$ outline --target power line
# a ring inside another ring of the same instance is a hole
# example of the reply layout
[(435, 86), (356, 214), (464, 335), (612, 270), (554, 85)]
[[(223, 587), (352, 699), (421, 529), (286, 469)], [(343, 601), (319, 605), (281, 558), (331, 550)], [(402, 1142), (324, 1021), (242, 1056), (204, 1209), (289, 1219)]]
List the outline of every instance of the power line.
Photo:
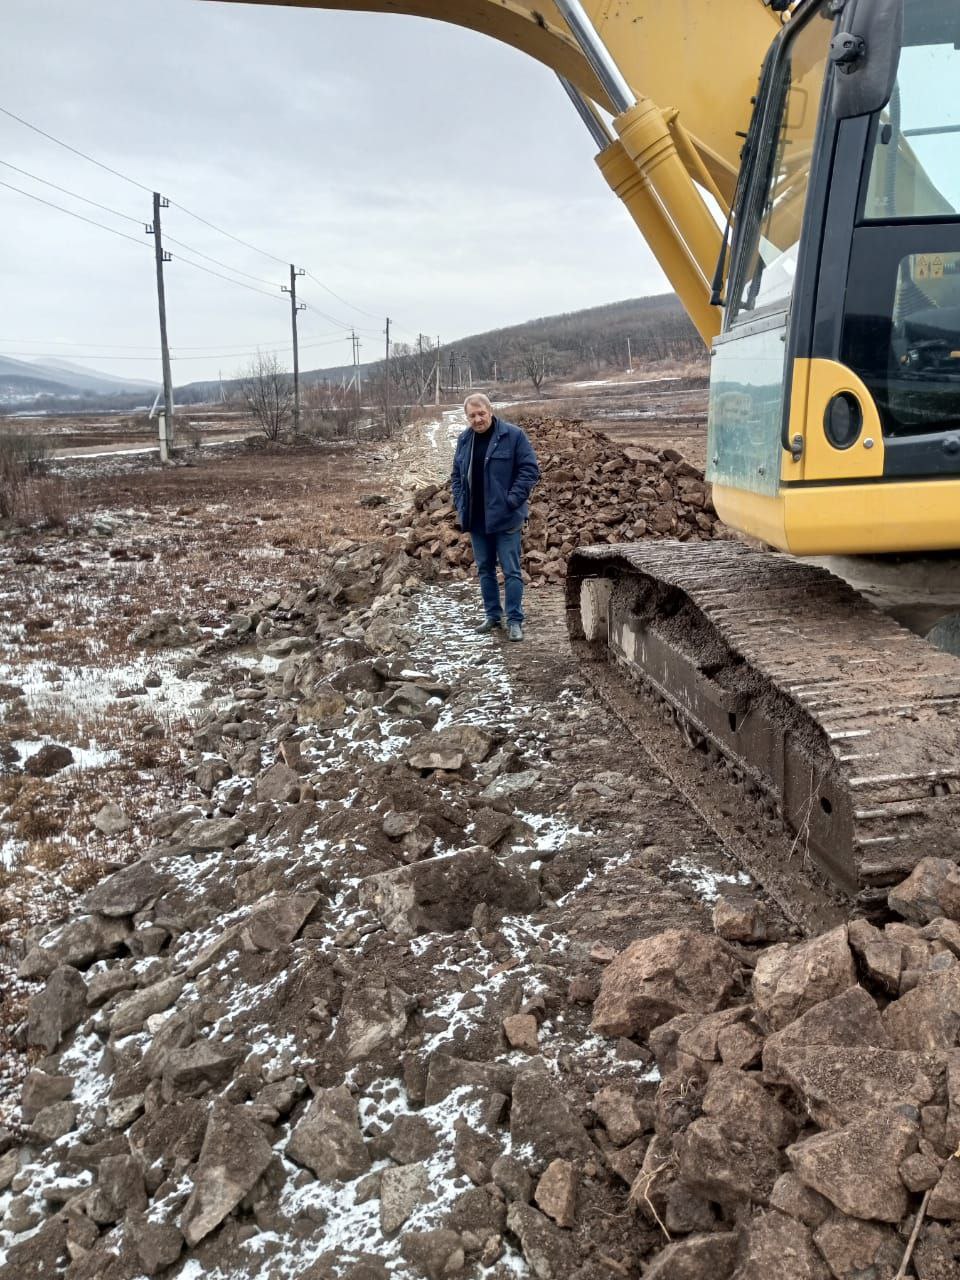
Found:
[[(0, 163), (33, 180), (39, 182), (73, 198), (138, 225), (143, 224), (143, 219), (135, 217), (97, 202), (48, 180), (0, 159)], [(274, 282), (256, 276), (234, 267), (168, 235), (166, 241), (236, 274), (272, 287)]]
[(170, 205), (221, 234), (268, 258), (277, 262), (286, 267), (288, 265), (285, 260), (254, 245), (236, 236), (190, 210), (177, 202), (170, 200)]
[(143, 222), (143, 218), (138, 218), (99, 203), (48, 180), (20, 168), (7, 161), (0, 159), (0, 164), (35, 181), (39, 182), (73, 198), (121, 218), (139, 225)]
[(165, 242), (174, 244), (183, 249), (236, 274), (269, 286), (275, 287), (274, 282), (251, 274), (234, 267), (172, 237), (165, 234)]
[[(116, 177), (121, 179), (146, 192), (152, 194), (152, 188), (145, 185), (42, 129), (1, 105), (0, 112), (59, 146), (84, 159)], [(286, 261), (237, 237), (178, 203), (170, 200), (170, 204), (221, 234), (242, 244), (246, 247), (286, 266)]]
[(8, 109), (0, 106), (0, 113), (4, 114), (65, 149), (146, 192), (152, 194), (151, 188), (114, 169), (89, 155), (41, 129)]
[[(34, 340), (23, 338), (0, 338), (0, 344), (43, 346), (53, 346), (88, 347), (93, 344), (74, 341), (45, 339), (41, 340)], [(270, 348), (285, 346), (286, 337), (278, 339), (268, 340), (257, 343), (250, 341), (234, 344), (222, 344), (229, 349), (256, 347)], [(151, 344), (96, 344), (112, 350), (155, 351), (155, 343)], [(310, 340), (300, 345), (325, 345), (347, 340), (348, 334), (328, 334)], [(228, 354), (228, 352), (210, 353), (207, 345), (195, 346), (181, 345), (171, 347), (171, 351), (182, 351), (207, 352), (212, 355), (219, 354)], [(105, 354), (97, 357), (107, 359), (134, 358), (140, 357), (122, 357)], [(44, 354), (54, 357), (60, 353), (31, 353), (38, 356)], [(5, 352), (11, 356), (28, 354)], [(91, 358), (84, 354), (82, 358)]]
[(129, 240), (143, 247), (148, 247), (143, 240), (79, 214), (8, 183), (0, 181), (0, 186), (4, 187), (61, 212), (116, 235)]
[[(0, 181), (0, 186), (11, 190), (72, 217), (126, 239), (138, 245), (147, 247), (144, 241), (71, 210), (7, 183)], [(177, 261), (225, 281), (276, 300), (283, 300), (281, 295), (275, 295), (261, 289), (220, 273), (182, 256), (178, 254)], [(334, 318), (332, 323), (338, 323)]]
[[(1, 164), (33, 180), (108, 213), (138, 225), (142, 224), (143, 220), (100, 203), (1, 159)], [(236, 268), (199, 250), (192, 246), (166, 235), (166, 241), (236, 274), (272, 287), (273, 282)]]
[(282, 296), (271, 294), (266, 291), (255, 286), (222, 274), (180, 255), (175, 255), (174, 260), (182, 264), (187, 265), (230, 283), (276, 300), (283, 301)]
[(379, 316), (355, 305), (342, 297), (307, 270), (306, 273), (307, 277), (342, 303), (355, 310), (374, 319), (379, 320)]
[[(151, 188), (42, 129), (5, 107), (0, 106), (0, 112), (57, 145), (138, 188), (152, 194)], [(237, 236), (175, 201), (170, 200), (169, 204), (213, 230), (250, 250), (284, 266), (286, 260)], [(113, 215), (135, 222), (139, 219), (105, 206), (5, 162), (0, 162), (22, 174)], [(3, 186), (83, 221), (141, 244), (131, 236), (62, 207), (9, 184), (0, 182)], [(271, 283), (233, 267), (178, 241), (168, 238), (183, 249), (239, 275), (264, 283)], [(306, 275), (315, 283), (344, 305), (371, 318), (379, 320), (377, 315), (348, 301), (307, 270)], [(226, 281), (263, 293), (264, 291), (222, 275), (187, 259), (179, 260)], [(342, 320), (310, 304), (312, 310), (333, 324), (347, 326)], [(379, 334), (380, 330), (367, 328), (365, 332)]]

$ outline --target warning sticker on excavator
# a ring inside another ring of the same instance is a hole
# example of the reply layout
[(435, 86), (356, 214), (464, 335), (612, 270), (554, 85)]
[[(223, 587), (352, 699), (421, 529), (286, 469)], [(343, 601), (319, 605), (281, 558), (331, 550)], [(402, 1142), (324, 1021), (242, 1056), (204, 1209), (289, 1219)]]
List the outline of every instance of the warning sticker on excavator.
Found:
[[(915, 280), (934, 279), (943, 278), (945, 266), (945, 256), (941, 254), (918, 254), (913, 256), (913, 275)], [(951, 260), (950, 268), (955, 270), (955, 265)], [(952, 259), (954, 255), (947, 255)]]

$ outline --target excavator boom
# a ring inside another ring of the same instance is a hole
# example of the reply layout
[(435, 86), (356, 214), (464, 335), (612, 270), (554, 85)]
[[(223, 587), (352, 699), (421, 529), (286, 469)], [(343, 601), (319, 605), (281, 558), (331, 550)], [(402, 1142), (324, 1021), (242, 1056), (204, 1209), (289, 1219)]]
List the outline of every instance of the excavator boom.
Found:
[[(533, 7), (518, 0), (359, 0), (291, 0), (297, 7), (398, 14), (443, 21), (485, 34), (530, 55), (556, 72), (584, 114), (593, 116), (600, 172), (628, 209), (707, 345), (720, 329), (720, 311), (710, 303), (712, 277), (720, 250), (720, 229), (702, 194), (712, 197), (721, 216), (727, 216), (736, 186), (741, 146), (762, 61), (780, 25), (779, 17), (760, 0), (690, 0), (667, 4), (652, 0), (550, 0)], [(609, 134), (592, 104), (613, 115), (617, 138)], [(256, 3), (291, 4), (290, 0), (252, 0)]]

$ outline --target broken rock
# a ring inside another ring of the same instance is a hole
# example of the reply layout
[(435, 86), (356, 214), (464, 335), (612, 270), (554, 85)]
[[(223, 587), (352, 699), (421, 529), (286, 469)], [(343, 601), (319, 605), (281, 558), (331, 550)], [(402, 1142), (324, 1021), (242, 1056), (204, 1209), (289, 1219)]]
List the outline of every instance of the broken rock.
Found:
[(193, 1181), (194, 1185), (183, 1211), (180, 1227), (188, 1244), (194, 1246), (219, 1224), (251, 1189), (265, 1171), (273, 1156), (271, 1147), (261, 1128), (246, 1109), (218, 1099), (211, 1112)]
[(787, 1149), (786, 1153), (794, 1171), (805, 1184), (827, 1198), (842, 1212), (854, 1217), (897, 1224), (906, 1212), (908, 1205), (907, 1191), (898, 1173), (900, 1163), (917, 1149), (918, 1124), (897, 1110), (888, 1108), (873, 1112), (841, 1129), (815, 1135)]
[(848, 943), (846, 925), (841, 925), (827, 933), (795, 946), (780, 944), (765, 951), (759, 956), (753, 978), (753, 993), (756, 1016), (762, 1028), (768, 1032), (780, 1030), (813, 1006), (842, 992), (856, 983), (856, 969)]
[(423, 930), (452, 931), (469, 928), (474, 907), (481, 902), (494, 909), (512, 912), (529, 911), (538, 904), (539, 892), (535, 878), (523, 876), (501, 864), (490, 850), (477, 846), (454, 853), (428, 859), (369, 877), (361, 882), (359, 892), (361, 905), (375, 912), (386, 927), (403, 936), (410, 937)]
[(286, 1147), (286, 1153), (292, 1160), (311, 1169), (321, 1182), (347, 1181), (369, 1171), (371, 1161), (360, 1132), (356, 1103), (346, 1086), (319, 1090), (304, 1115), (295, 1126)]
[(713, 1012), (722, 1006), (733, 990), (737, 966), (720, 939), (686, 929), (672, 929), (633, 943), (610, 964), (604, 973), (599, 994), (593, 1008), (592, 1030), (606, 1036), (645, 1036), (655, 1027), (681, 1013)]
[(694, 1235), (668, 1245), (655, 1255), (644, 1272), (644, 1280), (729, 1280), (733, 1272), (736, 1255), (738, 1237), (736, 1232), (714, 1233)]
[(741, 1236), (733, 1280), (769, 1280), (774, 1276), (788, 1277), (792, 1280), (831, 1280), (830, 1272), (813, 1242), (810, 1231), (801, 1223), (774, 1210), (752, 1218)]
[(594, 1155), (595, 1149), (582, 1124), (573, 1112), (569, 1103), (554, 1083), (541, 1059), (536, 1059), (517, 1073), (514, 1083), (510, 1122), (510, 1129), (514, 1146), (529, 1144), (540, 1159), (551, 1160), (559, 1156), (566, 1159), (588, 1158)]
[(424, 1165), (418, 1163), (385, 1169), (380, 1184), (380, 1220), (382, 1232), (389, 1237), (396, 1233), (414, 1210), (429, 1197), (429, 1179)]
[(888, 906), (907, 921), (923, 925), (939, 917), (960, 921), (960, 869), (953, 860), (925, 856), (919, 861), (907, 879), (888, 892)]
[(936, 1091), (934, 1083), (924, 1069), (928, 1065), (922, 1055), (863, 1046), (847, 1048), (814, 1044), (809, 1046), (793, 1045), (782, 1048), (776, 1056), (776, 1072), (763, 1072), (766, 1080), (789, 1085), (801, 1101), (811, 1119), (823, 1128), (840, 1127), (877, 1108), (907, 1103), (919, 1106), (933, 1100)]
[(892, 1046), (899, 1049), (926, 1050), (955, 1048), (960, 1030), (960, 965), (955, 965), (946, 971), (922, 976), (915, 987), (888, 1005), (883, 1014), (883, 1022)]
[(534, 1198), (541, 1211), (553, 1220), (559, 1227), (568, 1229), (574, 1226), (576, 1213), (577, 1191), (577, 1176), (573, 1165), (568, 1161), (557, 1158), (550, 1163), (538, 1182), (534, 1194)]
[(44, 989), (30, 999), (28, 1006), (27, 1031), (28, 1044), (43, 1047), (47, 1053), (53, 1053), (67, 1032), (80, 1022), (86, 1011), (86, 985), (77, 970), (68, 965), (62, 965), (51, 974)]

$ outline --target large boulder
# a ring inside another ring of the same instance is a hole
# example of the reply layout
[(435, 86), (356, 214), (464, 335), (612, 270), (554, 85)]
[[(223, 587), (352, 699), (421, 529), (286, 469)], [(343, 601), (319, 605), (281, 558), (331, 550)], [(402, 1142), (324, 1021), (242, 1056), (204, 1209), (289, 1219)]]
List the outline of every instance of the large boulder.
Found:
[(789, 1085), (800, 1100), (810, 1118), (822, 1128), (840, 1127), (877, 1108), (908, 1104), (920, 1106), (932, 1101), (936, 1093), (936, 1068), (924, 1055), (862, 1046), (847, 1048), (830, 1045), (794, 1045), (782, 1048), (776, 1057), (776, 1070), (763, 1073), (768, 1081)]
[(805, 1184), (828, 1199), (842, 1212), (854, 1217), (896, 1224), (907, 1212), (909, 1195), (898, 1173), (900, 1163), (918, 1147), (918, 1124), (900, 1110), (887, 1108), (875, 1111), (840, 1129), (815, 1135), (786, 1149), (793, 1171)]
[(956, 1046), (960, 1029), (960, 965), (955, 965), (945, 971), (922, 976), (916, 987), (889, 1004), (883, 1014), (883, 1020), (891, 1045), (899, 1049), (920, 1050), (950, 1049)]
[(319, 1090), (305, 1112), (293, 1129), (285, 1151), (289, 1158), (311, 1169), (319, 1181), (327, 1183), (350, 1180), (368, 1171), (372, 1162), (360, 1132), (357, 1105), (346, 1086)]
[(710, 1013), (720, 1008), (733, 992), (738, 966), (720, 939), (688, 929), (670, 929), (654, 936), (634, 942), (607, 967), (593, 1011), (592, 1030), (604, 1036), (646, 1036), (654, 1028), (681, 1013)]
[(131, 916), (149, 905), (175, 884), (175, 878), (171, 873), (162, 871), (155, 863), (140, 861), (118, 870), (102, 881), (86, 894), (82, 903), (85, 910), (109, 917)]
[(960, 921), (960, 868), (953, 860), (924, 856), (906, 879), (888, 892), (888, 906), (908, 921), (923, 925), (939, 917)]
[(77, 969), (84, 969), (97, 959), (112, 957), (124, 946), (131, 932), (130, 925), (125, 920), (109, 919), (99, 915), (85, 915), (72, 920), (43, 937), (38, 945), (30, 949), (18, 968), (18, 977), (28, 981), (49, 977), (59, 966), (68, 965)]
[(848, 944), (846, 925), (841, 925), (827, 933), (795, 946), (781, 944), (770, 948), (759, 956), (753, 978), (753, 995), (756, 1018), (766, 1032), (778, 1031), (815, 1005), (841, 993), (856, 983), (857, 977), (854, 959)]
[(454, 931), (468, 928), (476, 905), (483, 903), (495, 910), (510, 912), (530, 911), (539, 902), (539, 890), (535, 874), (524, 876), (503, 864), (488, 848), (476, 846), (458, 852), (428, 859), (366, 878), (359, 886), (360, 903), (377, 914), (386, 927), (407, 938), (426, 930)]
[(211, 1111), (197, 1167), (193, 1174), (193, 1189), (184, 1207), (180, 1228), (188, 1245), (194, 1246), (219, 1224), (251, 1189), (265, 1171), (273, 1156), (272, 1148), (261, 1127), (247, 1109), (219, 1099)]
[(80, 973), (69, 965), (62, 965), (51, 974), (44, 989), (30, 998), (28, 1005), (27, 1028), (27, 1044), (42, 1047), (48, 1053), (53, 1053), (65, 1035), (80, 1022), (86, 1011), (86, 985)]

